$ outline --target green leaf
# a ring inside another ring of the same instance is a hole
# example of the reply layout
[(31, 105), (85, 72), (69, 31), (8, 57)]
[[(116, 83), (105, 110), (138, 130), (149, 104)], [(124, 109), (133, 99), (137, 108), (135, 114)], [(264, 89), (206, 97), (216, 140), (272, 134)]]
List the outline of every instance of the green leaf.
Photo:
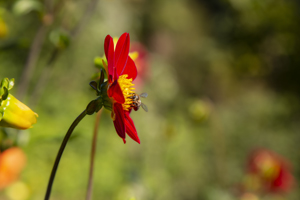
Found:
[(14, 4), (13, 9), (14, 14), (19, 15), (24, 15), (32, 11), (41, 11), (43, 10), (43, 6), (42, 3), (36, 0), (19, 0)]
[(4, 87), (8, 88), (9, 83), (9, 79), (8, 78), (4, 78), (3, 80), (2, 78), (1, 85), (2, 89)]
[(4, 91), (4, 94), (2, 96), (2, 100), (6, 100), (9, 94), (9, 92), (7, 88), (5, 87), (3, 87)]

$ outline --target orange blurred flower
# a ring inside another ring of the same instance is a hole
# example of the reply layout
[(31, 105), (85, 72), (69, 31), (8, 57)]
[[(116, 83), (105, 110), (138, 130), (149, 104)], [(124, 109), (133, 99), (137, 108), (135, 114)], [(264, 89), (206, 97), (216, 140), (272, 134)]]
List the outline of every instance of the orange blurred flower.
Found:
[(18, 179), (20, 173), (24, 167), (26, 162), (26, 157), (24, 153), (20, 148), (16, 147), (12, 147), (2, 152), (0, 152), (0, 189), (2, 189), (14, 182), (14, 181)]

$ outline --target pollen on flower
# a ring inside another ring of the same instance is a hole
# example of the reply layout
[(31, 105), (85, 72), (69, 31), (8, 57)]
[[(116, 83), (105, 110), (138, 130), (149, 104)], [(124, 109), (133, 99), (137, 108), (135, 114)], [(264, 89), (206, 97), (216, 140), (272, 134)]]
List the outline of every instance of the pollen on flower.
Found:
[(133, 96), (135, 92), (134, 93), (135, 88), (133, 88), (134, 84), (132, 83), (132, 79), (127, 79), (128, 75), (126, 74), (120, 76), (119, 75), (118, 82), (123, 93), (124, 99), (125, 97), (125, 101), (122, 105), (124, 110), (129, 111), (129, 109), (131, 106), (133, 102), (132, 98), (129, 98)]

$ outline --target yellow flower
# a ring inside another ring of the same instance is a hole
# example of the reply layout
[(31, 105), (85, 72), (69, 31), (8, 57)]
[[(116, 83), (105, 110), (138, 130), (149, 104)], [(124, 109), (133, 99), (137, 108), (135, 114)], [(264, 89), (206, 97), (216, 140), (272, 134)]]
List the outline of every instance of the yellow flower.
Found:
[(7, 99), (3, 101), (0, 107), (0, 109), (3, 109), (4, 113), (2, 120), (0, 122), (0, 126), (6, 127), (10, 127), (18, 129), (27, 129), (32, 127), (32, 125), (36, 123), (38, 115), (34, 112), (27, 106), (14, 97), (13, 95), (9, 94)]
[(1, 81), (0, 86), (0, 126), (5, 127), (9, 127), (19, 129), (27, 129), (32, 127), (32, 125), (36, 123), (38, 115), (34, 112), (27, 106), (21, 102), (8, 92), (12, 89), (12, 88), (14, 84), (14, 79), (9, 80), (8, 78), (5, 78)]

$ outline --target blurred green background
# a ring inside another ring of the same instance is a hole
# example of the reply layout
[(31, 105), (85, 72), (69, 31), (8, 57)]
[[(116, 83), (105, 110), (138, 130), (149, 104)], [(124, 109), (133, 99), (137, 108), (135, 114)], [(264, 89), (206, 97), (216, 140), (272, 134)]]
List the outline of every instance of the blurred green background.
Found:
[[(96, 96), (88, 84), (97, 70), (94, 66), (94, 57), (104, 55), (103, 45), (105, 36), (119, 37), (123, 32), (130, 32), (131, 42), (140, 42), (148, 50), (147, 57), (148, 67), (145, 74), (143, 86), (137, 87), (137, 93), (146, 92), (150, 95), (143, 102), (150, 108), (148, 113), (141, 110), (131, 113), (141, 140), (140, 145), (128, 138), (125, 146), (116, 133), (108, 111), (104, 111), (101, 117), (95, 166), (93, 199), (128, 200), (132, 198), (139, 200), (192, 200), (196, 199), (213, 200), (239, 199), (238, 188), (244, 177), (248, 155), (255, 148), (262, 147), (272, 150), (289, 160), (296, 180), (300, 178), (300, 153), (299, 149), (300, 133), (300, 102), (300, 38), (300, 3), (295, 0), (210, 0), (90, 0), (86, 1), (72, 0), (0, 0), (0, 78), (15, 78), (15, 88), (10, 92), (39, 114), (38, 122), (32, 129), (22, 132), (23, 148), (27, 156), (27, 164), (20, 178), (26, 194), (20, 195), (19, 200), (38, 200), (43, 199), (51, 169), (61, 141), (72, 122)], [(62, 158), (53, 187), (52, 199), (75, 200), (85, 198), (93, 128), (95, 123), (95, 115), (85, 118), (75, 130)], [(265, 195), (260, 199), (300, 199), (300, 193), (297, 184), (289, 194)], [(10, 188), (0, 191), (0, 200), (15, 200), (10, 196), (11, 191), (21, 193)]]

